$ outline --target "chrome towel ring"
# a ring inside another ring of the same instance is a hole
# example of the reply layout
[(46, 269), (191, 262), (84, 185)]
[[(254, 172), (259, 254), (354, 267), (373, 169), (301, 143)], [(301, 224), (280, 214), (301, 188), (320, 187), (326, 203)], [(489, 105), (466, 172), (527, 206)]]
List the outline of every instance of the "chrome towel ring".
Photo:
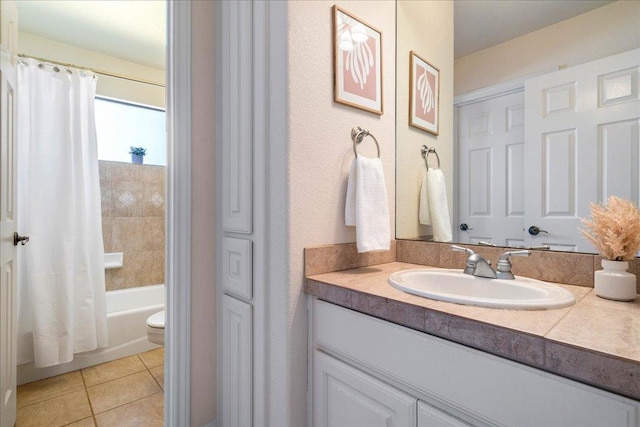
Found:
[(356, 159), (358, 155), (356, 148), (356, 144), (361, 143), (366, 136), (370, 136), (374, 141), (376, 145), (377, 149), (377, 157), (380, 158), (380, 147), (378, 142), (374, 135), (372, 135), (369, 131), (358, 126), (357, 126), (352, 129), (351, 133), (351, 137), (353, 142), (353, 148)]
[(428, 147), (424, 144), (421, 149), (421, 154), (424, 160), (427, 171), (429, 170), (428, 159), (429, 154), (433, 153), (436, 157), (437, 161), (437, 166), (439, 170), (440, 166), (440, 161), (439, 156), (435, 148), (433, 147)]

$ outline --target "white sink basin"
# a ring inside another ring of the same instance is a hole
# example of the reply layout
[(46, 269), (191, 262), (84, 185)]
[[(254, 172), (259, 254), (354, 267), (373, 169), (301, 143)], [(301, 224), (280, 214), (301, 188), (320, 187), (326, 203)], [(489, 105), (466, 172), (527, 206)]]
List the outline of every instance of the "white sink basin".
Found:
[(495, 308), (508, 309), (538, 310), (564, 308), (575, 304), (575, 297), (568, 291), (558, 286), (534, 279), (516, 276), (515, 280), (491, 279), (481, 278), (462, 273), (460, 270), (438, 269), (414, 269), (392, 273), (388, 279), (388, 283), (395, 288), (408, 293), (432, 299), (461, 304)]

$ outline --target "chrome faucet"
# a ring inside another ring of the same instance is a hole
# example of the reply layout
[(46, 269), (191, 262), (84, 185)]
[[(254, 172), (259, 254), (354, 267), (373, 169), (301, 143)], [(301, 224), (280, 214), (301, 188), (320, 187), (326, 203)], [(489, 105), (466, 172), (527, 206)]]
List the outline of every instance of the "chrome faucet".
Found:
[(491, 266), (489, 261), (469, 248), (462, 247), (454, 245), (450, 245), (453, 251), (464, 252), (468, 255), (466, 262), (466, 266), (463, 273), (475, 276), (494, 279), (497, 278), (496, 273)]
[(476, 253), (471, 249), (454, 245), (450, 245), (453, 251), (464, 252), (468, 255), (465, 268), (463, 273), (479, 277), (494, 279), (502, 279), (513, 280), (515, 277), (511, 271), (512, 266), (509, 260), (509, 256), (530, 256), (531, 250), (507, 251), (500, 256), (497, 266), (497, 270), (492, 269), (490, 262), (480, 255)]

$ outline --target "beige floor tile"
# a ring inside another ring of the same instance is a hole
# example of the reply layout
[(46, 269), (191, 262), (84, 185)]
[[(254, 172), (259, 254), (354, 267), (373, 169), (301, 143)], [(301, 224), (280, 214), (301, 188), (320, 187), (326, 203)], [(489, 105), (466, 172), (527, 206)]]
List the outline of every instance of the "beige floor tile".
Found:
[(84, 389), (84, 385), (80, 371), (75, 371), (69, 373), (26, 384), (19, 386), (17, 392), (17, 407), (19, 408), (76, 391), (80, 391)]
[(139, 354), (142, 361), (147, 367), (147, 368), (151, 368), (159, 366), (164, 364), (164, 347), (149, 351)]
[(16, 427), (53, 427), (62, 426), (92, 416), (91, 411), (85, 390), (75, 392), (69, 393), (62, 396), (40, 402), (24, 407), (18, 409)]
[(148, 371), (144, 371), (129, 376), (87, 388), (88, 395), (95, 414), (103, 412), (116, 407), (142, 398), (157, 393), (161, 391), (157, 384)]
[(66, 426), (64, 427), (95, 427), (96, 425), (93, 417), (90, 417), (73, 423)]
[(89, 387), (102, 383), (127, 376), (131, 374), (145, 370), (145, 366), (140, 360), (137, 355), (134, 355), (87, 368), (82, 370), (86, 386)]
[(122, 406), (121, 406), (100, 414), (96, 415), (96, 419), (98, 427), (159, 427), (163, 426), (163, 393), (158, 393)]
[(162, 389), (164, 390), (164, 365), (163, 365), (148, 369), (152, 375), (156, 380)]

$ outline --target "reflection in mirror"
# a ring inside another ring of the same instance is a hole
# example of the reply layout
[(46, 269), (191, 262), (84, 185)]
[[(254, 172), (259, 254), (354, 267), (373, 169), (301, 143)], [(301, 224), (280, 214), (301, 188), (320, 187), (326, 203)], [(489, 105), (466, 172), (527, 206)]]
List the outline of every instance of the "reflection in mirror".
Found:
[[(495, 2), (490, 1), (420, 2), (397, 0), (397, 119), (396, 238), (433, 240), (433, 227), (420, 223), (420, 191), (426, 169), (420, 151), (422, 145), (435, 148), (439, 155), (447, 189), (448, 208), (452, 218), (453, 242), (585, 252), (596, 252), (579, 234), (580, 218), (589, 217), (589, 202), (601, 203), (613, 194), (639, 203), (640, 197), (640, 100), (638, 91), (640, 63), (640, 29), (637, 24), (640, 3), (623, 1)], [(412, 49), (440, 69), (440, 134), (435, 136), (408, 126), (409, 53)], [(519, 23), (524, 17), (528, 24), (537, 21), (536, 28)], [(484, 27), (492, 29), (491, 33), (482, 33)]]

